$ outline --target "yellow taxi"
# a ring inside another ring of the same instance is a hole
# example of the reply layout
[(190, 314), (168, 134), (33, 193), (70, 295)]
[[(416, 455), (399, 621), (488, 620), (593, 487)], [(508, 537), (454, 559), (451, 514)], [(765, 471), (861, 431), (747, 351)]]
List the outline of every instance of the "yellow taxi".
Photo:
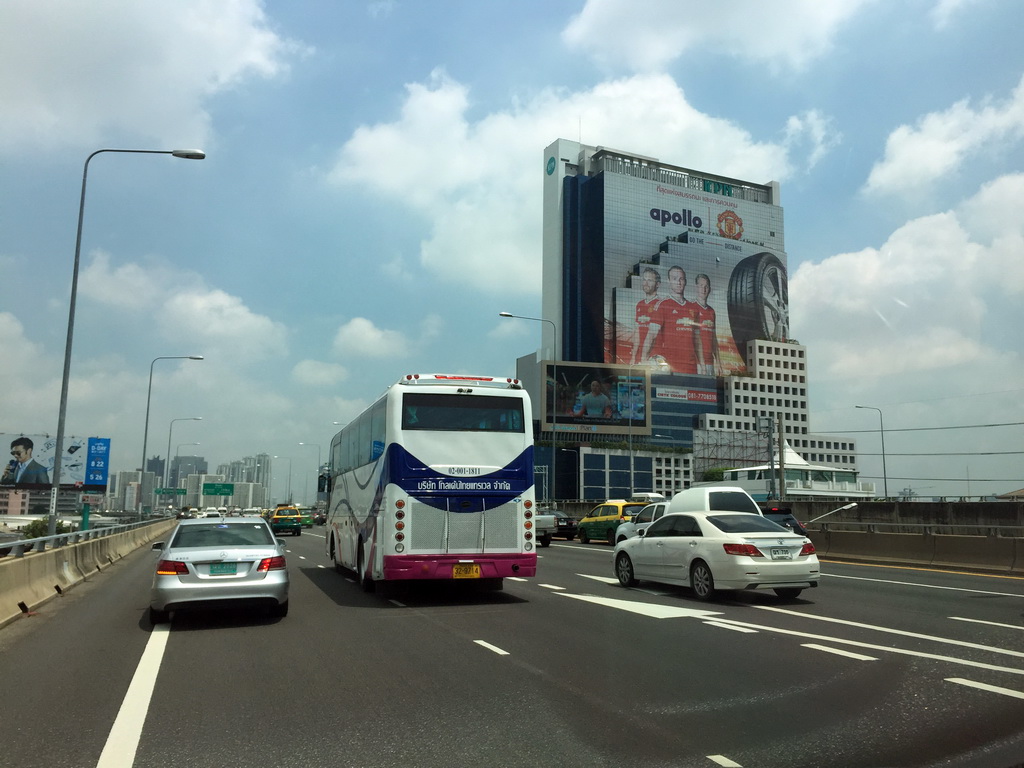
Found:
[(302, 522), (300, 512), (295, 506), (278, 506), (271, 514), (268, 520), (272, 530), (275, 534), (285, 532), (289, 532), (297, 536), (302, 534)]
[(595, 507), (578, 523), (578, 536), (580, 541), (585, 544), (593, 540), (606, 541), (610, 544), (615, 544), (615, 531), (621, 523), (630, 521), (647, 503), (643, 501), (629, 501), (622, 499), (611, 499)]

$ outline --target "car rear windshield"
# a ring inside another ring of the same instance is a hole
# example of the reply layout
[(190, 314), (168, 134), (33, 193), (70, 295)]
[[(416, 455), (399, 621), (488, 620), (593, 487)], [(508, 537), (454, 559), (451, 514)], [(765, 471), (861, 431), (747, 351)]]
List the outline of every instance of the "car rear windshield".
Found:
[(213, 547), (264, 545), (272, 545), (275, 540), (265, 524), (222, 524), (186, 526), (180, 527), (171, 544), (172, 548)]
[(785, 533), (790, 535), (791, 531), (760, 515), (746, 514), (742, 515), (732, 515), (708, 516), (707, 520), (720, 530), (729, 533), (752, 533), (756, 532)]
[(736, 491), (710, 491), (709, 496), (709, 509), (716, 511), (726, 511), (747, 512), (760, 515), (760, 510), (750, 496), (745, 493)]

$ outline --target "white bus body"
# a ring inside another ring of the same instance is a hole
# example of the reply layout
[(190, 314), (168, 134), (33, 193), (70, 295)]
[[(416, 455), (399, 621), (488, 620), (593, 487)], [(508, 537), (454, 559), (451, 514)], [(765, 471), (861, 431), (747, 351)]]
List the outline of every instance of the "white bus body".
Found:
[(327, 554), (336, 567), (355, 571), (365, 589), (372, 589), (375, 582), (420, 579), (479, 579), (499, 588), (503, 576), (535, 576), (536, 556), (533, 530), (534, 498), (532, 413), (529, 397), (517, 380), (437, 374), (410, 374), (388, 389), (379, 400), (342, 429), (332, 440), (328, 476), (329, 501), (326, 542)]

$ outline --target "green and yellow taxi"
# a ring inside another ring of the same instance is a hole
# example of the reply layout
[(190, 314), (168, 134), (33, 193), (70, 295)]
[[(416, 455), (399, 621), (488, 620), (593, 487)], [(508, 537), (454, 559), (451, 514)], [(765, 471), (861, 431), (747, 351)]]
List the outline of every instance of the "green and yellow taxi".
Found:
[(585, 544), (591, 541), (606, 541), (610, 544), (615, 544), (615, 532), (620, 524), (627, 522), (645, 506), (645, 502), (635, 502), (619, 499), (611, 499), (593, 508), (578, 524), (578, 536), (580, 541)]
[(288, 532), (296, 536), (301, 535), (302, 529), (302, 520), (298, 508), (291, 506), (280, 506), (273, 510), (268, 520), (272, 530), (275, 534)]
[(314, 523), (313, 514), (314, 514), (314, 510), (310, 508), (301, 508), (299, 510), (302, 528), (312, 528)]

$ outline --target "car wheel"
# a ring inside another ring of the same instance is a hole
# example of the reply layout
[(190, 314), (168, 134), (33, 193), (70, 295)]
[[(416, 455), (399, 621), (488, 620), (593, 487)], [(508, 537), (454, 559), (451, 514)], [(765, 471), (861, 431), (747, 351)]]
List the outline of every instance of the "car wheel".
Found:
[(272, 607), (270, 611), (271, 616), (279, 618), (285, 618), (288, 613), (289, 603), (287, 600)]
[(332, 537), (330, 547), (330, 558), (336, 573), (343, 573), (344, 569), (340, 562), (338, 561), (337, 556), (334, 539)]
[(632, 587), (637, 585), (638, 581), (635, 577), (631, 560), (625, 552), (620, 552), (616, 559), (615, 566), (615, 572), (621, 586), (626, 587)]
[(744, 355), (748, 341), (755, 339), (782, 341), (788, 339), (789, 333), (788, 289), (786, 269), (773, 253), (763, 252), (747, 257), (738, 263), (731, 274), (728, 289), (728, 313), (734, 341)]
[(606, 540), (608, 544), (614, 546), (615, 542), (615, 530), (609, 529), (606, 535)]
[(549, 547), (551, 543), (551, 535), (542, 535), (538, 540), (541, 547)]
[(793, 599), (798, 597), (802, 593), (802, 588), (775, 588), (774, 591), (777, 596), (784, 599)]
[(171, 620), (171, 611), (161, 611), (151, 607), (149, 610), (149, 623), (155, 626), (158, 624), (165, 624)]
[(301, 529), (295, 531), (295, 535), (297, 536), (301, 536), (302, 532)]
[(589, 536), (585, 530), (581, 530), (579, 533), (579, 539), (582, 544), (588, 544), (590, 540)]
[(713, 575), (708, 565), (702, 561), (696, 561), (691, 568), (690, 580), (692, 591), (699, 600), (706, 601), (710, 600), (715, 596), (714, 580)]

